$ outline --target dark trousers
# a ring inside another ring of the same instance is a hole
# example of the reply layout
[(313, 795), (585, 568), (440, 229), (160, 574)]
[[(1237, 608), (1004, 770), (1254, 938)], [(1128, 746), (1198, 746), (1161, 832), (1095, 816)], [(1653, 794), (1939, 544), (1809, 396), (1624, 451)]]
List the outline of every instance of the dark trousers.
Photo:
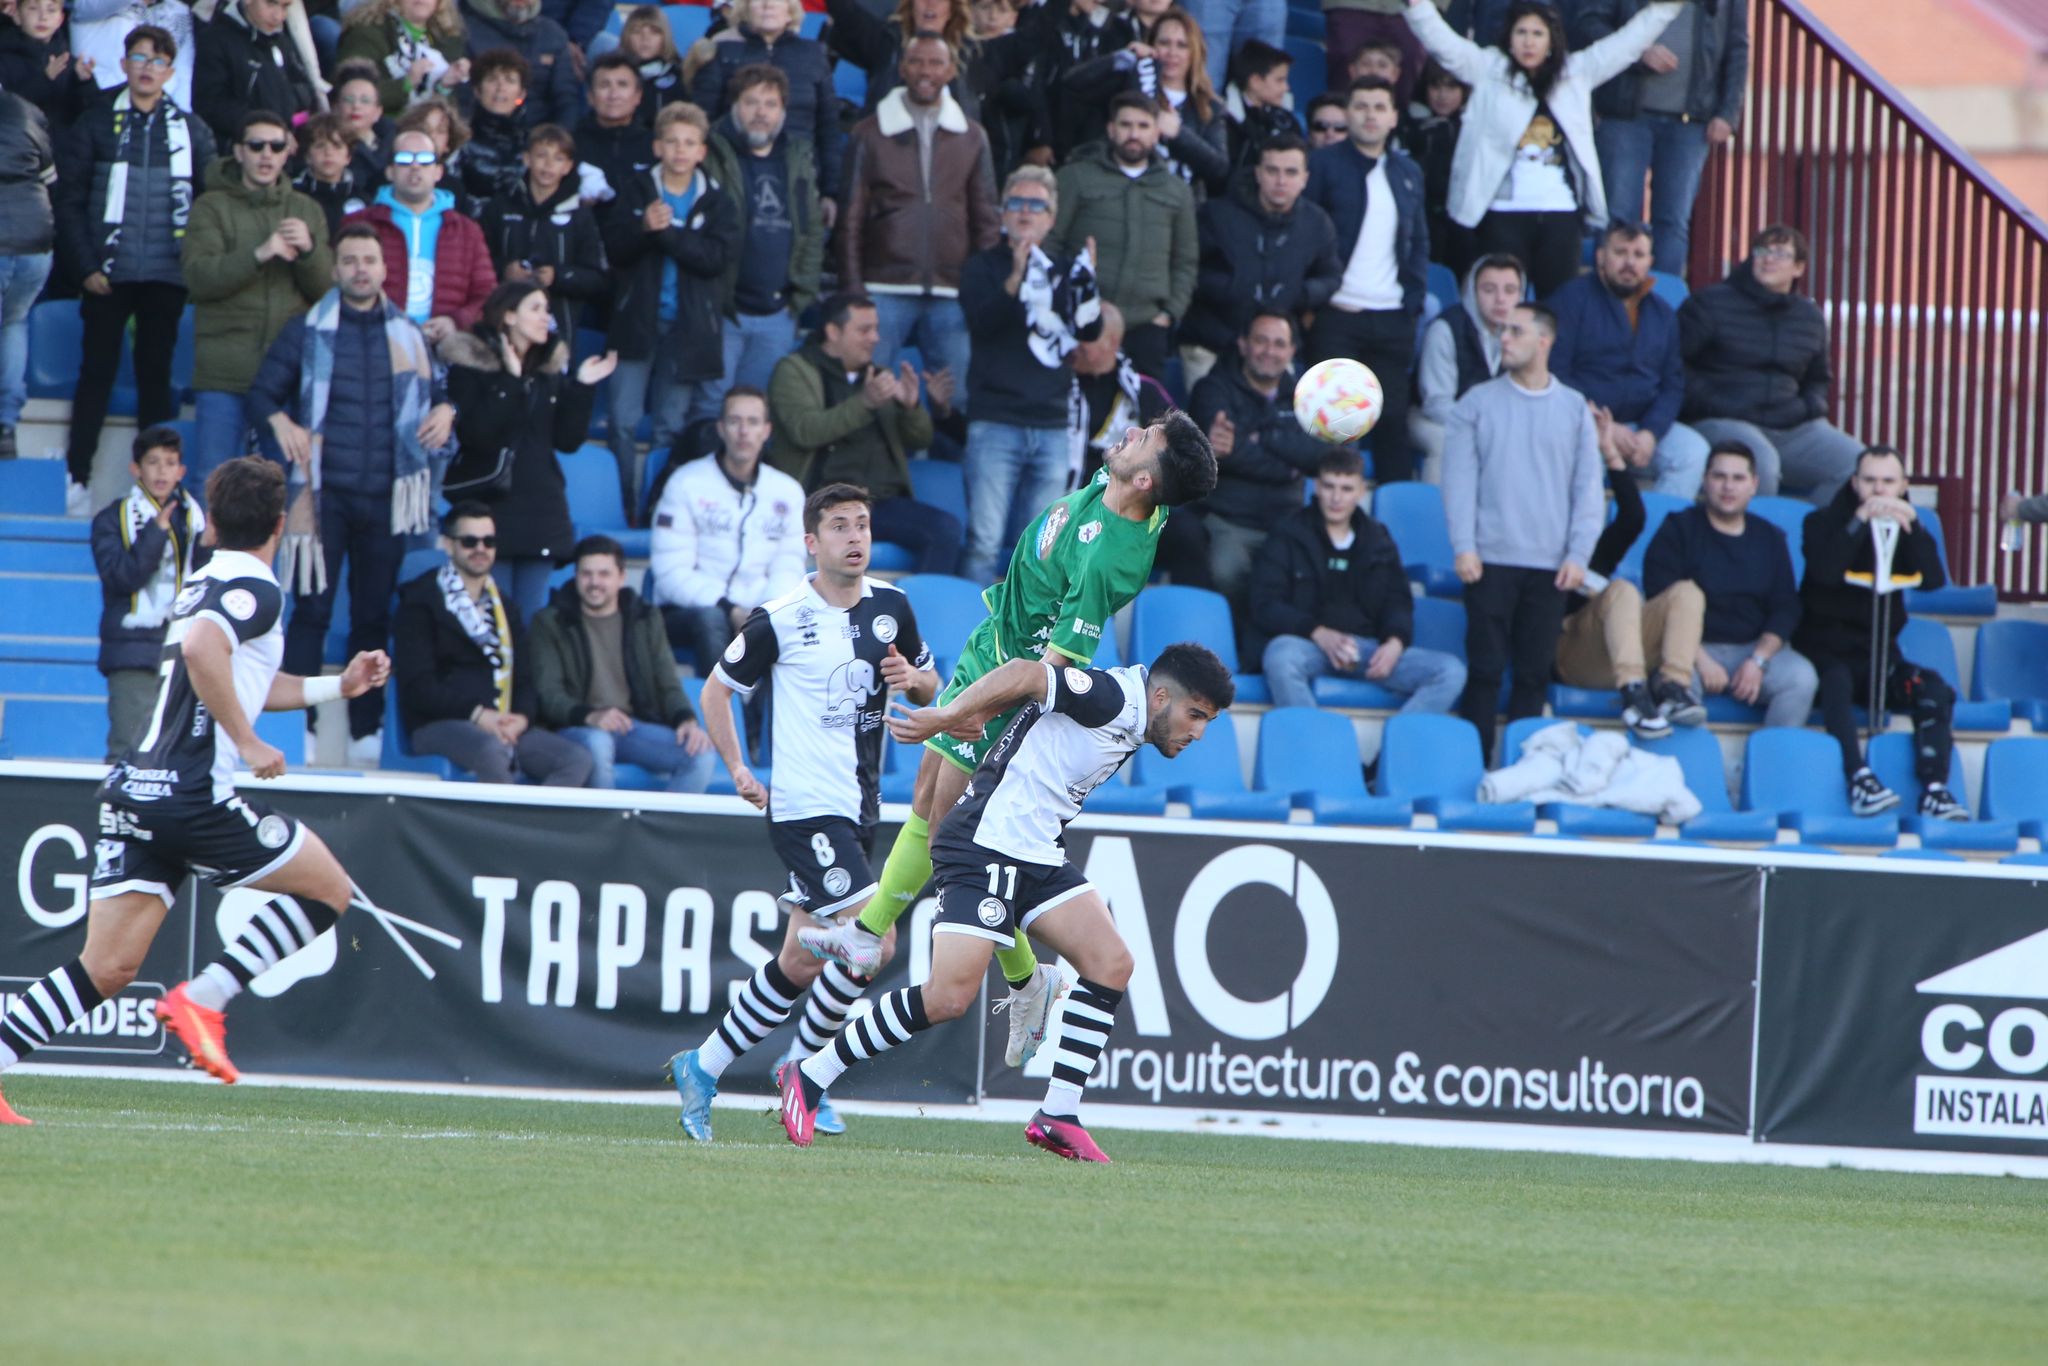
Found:
[(1575, 212), (1488, 212), (1476, 227), (1476, 246), (1479, 254), (1508, 253), (1524, 263), (1538, 299), (1547, 299), (1555, 290), (1579, 274), (1583, 263), (1582, 216)]
[(1555, 586), (1555, 570), (1485, 564), (1479, 582), (1466, 585), (1464, 599), (1467, 615), (1467, 683), (1458, 712), (1479, 730), (1483, 755), (1491, 758), (1501, 680), (1511, 668), (1513, 676), (1507, 714), (1510, 720), (1541, 714), (1546, 703), (1548, 683), (1565, 612), (1566, 594)]
[(871, 528), (874, 541), (885, 541), (905, 547), (917, 558), (914, 572), (948, 574), (955, 573), (962, 550), (962, 527), (959, 519), (942, 509), (907, 497), (881, 498), (872, 507)]
[(1367, 365), (1381, 381), (1384, 409), (1370, 437), (1373, 479), (1379, 483), (1405, 481), (1414, 478), (1414, 454), (1408, 434), (1408, 413), (1416, 334), (1416, 318), (1404, 309), (1348, 312), (1329, 305), (1318, 311), (1307, 342), (1310, 363), (1345, 356)]
[(1149, 322), (1141, 323), (1129, 320), (1122, 348), (1123, 354), (1129, 358), (1139, 374), (1164, 382), (1167, 361), (1171, 353), (1172, 332), (1170, 328)]
[[(404, 538), (391, 532), (390, 495), (366, 495), (327, 490), (319, 495), (320, 538), (328, 588), (320, 594), (296, 597), (287, 628), (283, 668), (300, 676), (318, 676), (322, 670), (324, 644), (332, 617), (335, 594), (346, 560), (350, 598), (349, 654), (388, 648), (392, 600), (404, 551)], [(374, 689), (347, 703), (351, 738), (362, 738), (382, 728), (383, 689)], [(309, 729), (313, 723), (313, 712), (307, 712)]]
[(1212, 590), (1216, 587), (1210, 565), (1210, 537), (1201, 513), (1193, 506), (1172, 509), (1158, 540), (1154, 563), (1156, 569), (1165, 572), (1174, 584)]
[(179, 407), (170, 381), (179, 321), (188, 296), (184, 286), (164, 283), (115, 283), (107, 296), (86, 292), (80, 298), (83, 359), (74, 395), (67, 450), (67, 465), (72, 481), (89, 486), (95, 456), (119, 365), (124, 333), (130, 320), (134, 319), (134, 368), (138, 391), (138, 428), (176, 419)]
[[(1953, 743), (1951, 720), (1955, 693), (1948, 683), (1935, 673), (1917, 666), (1894, 653), (1888, 665), (1882, 702), (1885, 711), (1900, 710), (1910, 714), (1915, 736), (1916, 775), (1923, 785), (1948, 783)], [(1819, 677), (1819, 696), (1825, 727), (1841, 749), (1844, 776), (1852, 776), (1866, 763), (1853, 708), (1868, 703), (1871, 685), (1871, 661), (1867, 654), (1856, 658), (1818, 653), (1810, 657)]]

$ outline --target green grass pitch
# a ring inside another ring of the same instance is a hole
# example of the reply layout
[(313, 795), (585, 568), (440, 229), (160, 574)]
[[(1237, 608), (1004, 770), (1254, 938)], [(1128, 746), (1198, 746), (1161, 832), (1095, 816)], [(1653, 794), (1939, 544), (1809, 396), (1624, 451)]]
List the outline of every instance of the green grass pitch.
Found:
[(680, 1138), (671, 1113), (646, 1107), (196, 1086), (16, 1075), (6, 1094), (39, 1125), (0, 1131), (0, 1362), (633, 1361), (986, 1361), (2041, 1362), (2048, 1314), (2048, 1185), (2036, 1182), (1456, 1151), (1199, 1134), (1101, 1132), (1117, 1166), (1082, 1169), (1026, 1147), (1018, 1125), (849, 1116), (851, 1132), (801, 1153), (786, 1145), (770, 1109), (716, 1111), (719, 1143), (699, 1148)]

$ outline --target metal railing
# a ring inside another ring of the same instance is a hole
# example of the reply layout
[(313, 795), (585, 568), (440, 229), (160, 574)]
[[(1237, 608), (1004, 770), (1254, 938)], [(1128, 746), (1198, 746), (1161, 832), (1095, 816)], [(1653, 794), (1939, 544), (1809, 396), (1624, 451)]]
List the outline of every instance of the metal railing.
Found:
[(1928, 120), (1796, 0), (1752, 0), (1750, 99), (1738, 134), (1706, 165), (1694, 222), (1689, 273), (1695, 288), (1723, 277), (1759, 227), (1781, 220), (1805, 231), (1814, 249), (1805, 286), (1829, 318), (1835, 376), (1832, 419), (1846, 431), (1905, 451), (1916, 481), (1936, 482), (1955, 581), (1994, 583), (2005, 598), (2048, 598), (2048, 558), (2037, 535), (2015, 552), (2001, 552), (1998, 507), (2007, 490), (2040, 491), (2048, 478), (2048, 225)]

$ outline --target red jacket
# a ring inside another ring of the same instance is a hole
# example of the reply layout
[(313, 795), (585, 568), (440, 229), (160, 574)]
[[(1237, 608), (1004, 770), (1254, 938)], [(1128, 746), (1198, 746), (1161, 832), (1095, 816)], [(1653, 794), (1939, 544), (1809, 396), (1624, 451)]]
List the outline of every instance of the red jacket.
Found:
[[(444, 212), (435, 247), (435, 278), (430, 316), (451, 318), (459, 330), (471, 329), (478, 322), (485, 301), (498, 282), (483, 232), (474, 220), (449, 208)], [(379, 202), (345, 218), (343, 224), (367, 222), (378, 235), (386, 263), (385, 293), (394, 305), (403, 310), (407, 302), (410, 252), (402, 229), (393, 222), (390, 207)]]

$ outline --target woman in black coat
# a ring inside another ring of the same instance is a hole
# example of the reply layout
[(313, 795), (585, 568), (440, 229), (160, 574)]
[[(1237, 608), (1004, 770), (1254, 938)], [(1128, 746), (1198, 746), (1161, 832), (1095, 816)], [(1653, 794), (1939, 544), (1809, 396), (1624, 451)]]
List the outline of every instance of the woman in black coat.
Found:
[(567, 340), (553, 333), (547, 292), (531, 280), (502, 283), (490, 294), (474, 332), (455, 332), (438, 347), (448, 368), (448, 396), (457, 409), (456, 433), (460, 448), (445, 477), (449, 485), (490, 473), (504, 458), (511, 476), (501, 487), (452, 491), (451, 500), (474, 497), (492, 506), (498, 544), (494, 579), (529, 619), (546, 602), (550, 575), (567, 562), (577, 536), (567, 504), (565, 480), (554, 452), (578, 451), (587, 437), (596, 387), (610, 375), (618, 360), (613, 353), (588, 358), (569, 376)]

